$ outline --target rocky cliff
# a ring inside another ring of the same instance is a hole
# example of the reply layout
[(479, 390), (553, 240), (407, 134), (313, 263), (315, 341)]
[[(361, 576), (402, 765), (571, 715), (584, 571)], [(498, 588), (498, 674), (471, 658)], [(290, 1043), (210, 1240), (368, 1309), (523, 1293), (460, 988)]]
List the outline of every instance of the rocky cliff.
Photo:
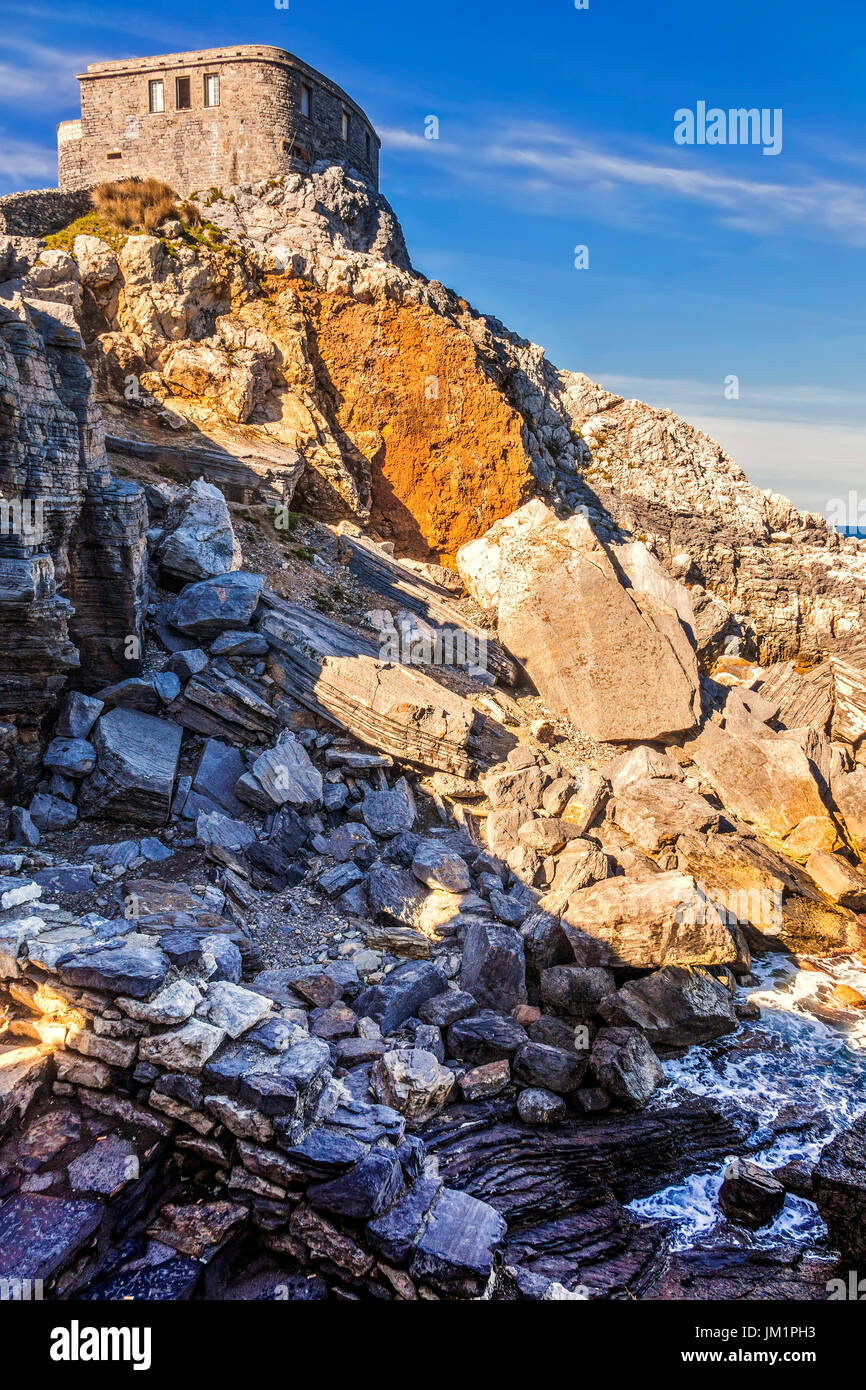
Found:
[[(0, 540), (0, 745), (8, 806), (0, 806), (0, 1196), (0, 1272), (43, 1269), (50, 1297), (258, 1296), (277, 1280), (297, 1298), (660, 1297), (687, 1269), (670, 1263), (667, 1223), (640, 1220), (621, 1205), (791, 1127), (790, 1105), (725, 1108), (668, 1092), (662, 1059), (711, 1044), (741, 1061), (772, 1049), (752, 998), (752, 953), (858, 955), (866, 897), (866, 665), (853, 637), (866, 599), (863, 550), (752, 486), (714, 443), (671, 415), (606, 394), (412, 270), (397, 222), (383, 199), (341, 167), (317, 165), (307, 177), (212, 193), (147, 237), (88, 216), (51, 239), (0, 242), (0, 480), (11, 521)], [(754, 1224), (784, 1206), (787, 1183), (745, 1163), (718, 1198), (725, 1219)], [(814, 1008), (842, 1030), (866, 1000), (824, 987)], [(737, 638), (747, 655), (827, 658), (763, 668), (721, 651)]]
[[(106, 464), (104, 428), (71, 305), (40, 294), (38, 273), (30, 282), (8, 281), (0, 306), (0, 496), (3, 500), (0, 535), (0, 717), (4, 720), (0, 769), (0, 794), (12, 794), (32, 782), (40, 758), (39, 729), (73, 671), (83, 687), (96, 687), (134, 669), (141, 642), (144, 598), (146, 513), (142, 492), (134, 485), (113, 480)], [(15, 270), (12, 246), (6, 244), (6, 268)]]
[(452, 558), (458, 548), (536, 493), (567, 511), (585, 507), (601, 539), (639, 537), (702, 603), (707, 593), (728, 609), (722, 635), (741, 638), (741, 651), (766, 661), (846, 646), (862, 619), (866, 560), (863, 543), (838, 537), (822, 520), (752, 486), (719, 446), (675, 415), (613, 395), (580, 374), (556, 370), (540, 348), (511, 334), (496, 320), (479, 315), (452, 291), (413, 272), (398, 221), (382, 196), (338, 166), (316, 165), (310, 175), (210, 194), (199, 206), (203, 226), (164, 225), (160, 237), (128, 236), (116, 252), (86, 235), (42, 255), (36, 276), (53, 294), (77, 297), (89, 355), (114, 433), (152, 438), (161, 411), (168, 410), (178, 444), (226, 447), (269, 475), (279, 457), (303, 462), (296, 504), (324, 517), (355, 516), (414, 556)]

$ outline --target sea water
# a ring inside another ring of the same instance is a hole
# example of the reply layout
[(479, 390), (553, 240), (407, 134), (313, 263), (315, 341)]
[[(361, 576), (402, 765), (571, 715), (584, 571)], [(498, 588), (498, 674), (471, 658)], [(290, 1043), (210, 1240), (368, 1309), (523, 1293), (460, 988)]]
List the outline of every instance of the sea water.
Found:
[[(771, 955), (752, 966), (758, 985), (739, 993), (761, 1006), (761, 1020), (742, 1024), (738, 1032), (705, 1048), (693, 1048), (681, 1059), (663, 1063), (669, 1085), (657, 1094), (651, 1107), (656, 1113), (691, 1096), (704, 1096), (732, 1111), (746, 1111), (756, 1124), (747, 1157), (769, 1170), (796, 1159), (815, 1161), (828, 1140), (866, 1109), (866, 1010), (838, 1010), (823, 1001), (836, 984), (849, 985), (866, 997), (866, 968), (852, 956), (803, 958), (803, 969), (791, 957)], [(753, 1248), (795, 1242), (812, 1247), (826, 1240), (826, 1229), (813, 1203), (788, 1194), (783, 1210), (772, 1224), (753, 1232), (725, 1221), (717, 1201), (726, 1165), (714, 1165), (629, 1206), (636, 1215), (674, 1221), (671, 1249), (735, 1243)]]

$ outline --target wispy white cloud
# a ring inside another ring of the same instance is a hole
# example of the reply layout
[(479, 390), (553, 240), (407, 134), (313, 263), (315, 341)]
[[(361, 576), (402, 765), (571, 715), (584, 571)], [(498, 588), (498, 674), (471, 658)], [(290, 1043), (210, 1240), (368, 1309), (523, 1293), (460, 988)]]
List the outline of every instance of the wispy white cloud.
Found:
[(13, 188), (33, 187), (35, 182), (39, 186), (52, 186), (56, 183), (57, 169), (57, 155), (55, 149), (24, 141), (7, 138), (0, 129), (0, 180), (11, 180)]
[(812, 385), (769, 385), (740, 383), (740, 394), (737, 400), (725, 400), (723, 379), (711, 382), (686, 378), (656, 378), (600, 372), (599, 377), (607, 389), (627, 397), (641, 399), (656, 405), (681, 410), (684, 405), (691, 411), (725, 412), (719, 418), (735, 421), (745, 415), (751, 418), (821, 423), (829, 428), (835, 425), (856, 425), (864, 431), (864, 449), (866, 449), (866, 392)]
[(67, 49), (34, 42), (6, 32), (3, 42), (4, 57), (0, 62), (0, 105), (19, 105), (25, 98), (29, 105), (54, 106), (66, 88), (73, 95), (77, 90), (75, 78), (89, 60), (83, 53), (77, 54)]
[(439, 139), (428, 139), (421, 133), (398, 127), (377, 126), (378, 132), (387, 151), (400, 151), (425, 152), (432, 156), (455, 155), (462, 154), (462, 146), (456, 143)]
[[(720, 153), (708, 147), (700, 152), (633, 144), (628, 148), (614, 136), (606, 145), (544, 122), (494, 123), (465, 129), (439, 153), (452, 176), (478, 185), (487, 180), (492, 192), (518, 202), (529, 197), (538, 212), (558, 212), (576, 205), (585, 207), (587, 196), (594, 198), (596, 215), (618, 215), (624, 202), (633, 208), (638, 194), (642, 213), (679, 205), (700, 205), (714, 212), (723, 226), (771, 235), (783, 229), (797, 235), (826, 235), (858, 245), (866, 245), (866, 189), (861, 182), (818, 173), (806, 166), (783, 178), (743, 172), (743, 151), (724, 151), (740, 158), (736, 173), (710, 164)], [(391, 149), (410, 155), (423, 145), (435, 145), (407, 132), (400, 132)]]

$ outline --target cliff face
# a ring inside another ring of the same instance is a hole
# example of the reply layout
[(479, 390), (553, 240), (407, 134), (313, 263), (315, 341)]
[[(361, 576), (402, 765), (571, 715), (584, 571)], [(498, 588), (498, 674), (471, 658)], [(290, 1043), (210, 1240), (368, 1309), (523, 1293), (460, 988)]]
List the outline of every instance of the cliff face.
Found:
[[(671, 573), (691, 588), (696, 612), (711, 611), (717, 651), (730, 638), (764, 661), (845, 647), (866, 616), (866, 547), (830, 532), (823, 521), (753, 487), (717, 444), (671, 413), (613, 395), (584, 376), (556, 369), (541, 351), (412, 269), (398, 221), (382, 195), (339, 166), (319, 164), (307, 175), (229, 191), (200, 205), (203, 229), (167, 223), (159, 236), (129, 236), (116, 252), (92, 236), (76, 236), (71, 252), (45, 251), (29, 273), (37, 293), (64, 301), (78, 317), (110, 432), (187, 461), (214, 447), (269, 483), (281, 479), (283, 499), (321, 519), (355, 518), (407, 555), (451, 561), (458, 548), (536, 494), (561, 511), (583, 510), (602, 542), (642, 539)], [(59, 590), (76, 604), (73, 640), (94, 664), (96, 613), (86, 614), (102, 573), (112, 574), (112, 594), (138, 593), (129, 535), (131, 503), (116, 492), (101, 496), (98, 526), (82, 521), (70, 552), (70, 527), (54, 549), (61, 572), (79, 556)], [(122, 597), (110, 625), (132, 631), (136, 598)], [(104, 636), (98, 660), (111, 662), (112, 636)], [(112, 533), (102, 554), (99, 534)]]
[(140, 638), (144, 598), (146, 512), (143, 495), (135, 484), (114, 482), (106, 466), (103, 427), (71, 308), (60, 301), (36, 298), (30, 285), (23, 295), (7, 282), (0, 290), (0, 518), (0, 783), (0, 796), (13, 795), (30, 785), (39, 765), (39, 728), (71, 674), (81, 686), (94, 688), (136, 671), (134, 638)]
[[(196, 320), (197, 310), (141, 315), (154, 299), (153, 280), (127, 271), (148, 243), (167, 259), (155, 239), (132, 238), (120, 256), (120, 312), (111, 352), (129, 352), (130, 331), (154, 367), (147, 386), (207, 433), (232, 419), (245, 446), (265, 441), (297, 451), (307, 464), (297, 489), (298, 504), (319, 516), (355, 515), (410, 555), (436, 552), (449, 561), (458, 547), (535, 493), (565, 510), (584, 507), (601, 539), (639, 536), (694, 593), (697, 606), (717, 600), (731, 610), (726, 635), (741, 638), (741, 650), (765, 661), (845, 646), (864, 618), (865, 548), (828, 530), (823, 521), (755, 488), (715, 442), (669, 412), (614, 396), (582, 375), (556, 370), (540, 348), (511, 334), (499, 321), (479, 315), (452, 291), (413, 272), (397, 220), (383, 197), (337, 166), (317, 166), (309, 177), (292, 176), (275, 187), (239, 188), (202, 210), (236, 258), (222, 303), (231, 314)], [(182, 279), (175, 301), (201, 294), (225, 250), (192, 252), (182, 241), (166, 273)], [(165, 349), (185, 334), (192, 342)], [(244, 362), (240, 341), (254, 356)]]
[(471, 338), (426, 305), (398, 304), (388, 300), (365, 303), (345, 295), (305, 290), (299, 296), (314, 351), (316, 383), (345, 447), (356, 451), (370, 480), (370, 522), (384, 538), (394, 540), (399, 552), (424, 558), (432, 550), (449, 562), (460, 545), (485, 532), (494, 521), (516, 509), (530, 494), (534, 481), (521, 418), (486, 371)]

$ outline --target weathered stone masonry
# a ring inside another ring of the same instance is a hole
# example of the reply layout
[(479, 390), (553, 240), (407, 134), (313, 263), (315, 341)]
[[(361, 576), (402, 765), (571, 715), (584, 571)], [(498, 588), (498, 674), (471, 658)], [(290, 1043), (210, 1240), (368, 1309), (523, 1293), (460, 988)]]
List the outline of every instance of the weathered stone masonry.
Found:
[(378, 187), (379, 138), (361, 108), (332, 81), (286, 51), (270, 46), (239, 46), (92, 64), (80, 75), (82, 116), (58, 125), (59, 186), (63, 191), (85, 188), (107, 179), (137, 176), (160, 177), (182, 195), (224, 184), (254, 183), (324, 158), (350, 164)]

